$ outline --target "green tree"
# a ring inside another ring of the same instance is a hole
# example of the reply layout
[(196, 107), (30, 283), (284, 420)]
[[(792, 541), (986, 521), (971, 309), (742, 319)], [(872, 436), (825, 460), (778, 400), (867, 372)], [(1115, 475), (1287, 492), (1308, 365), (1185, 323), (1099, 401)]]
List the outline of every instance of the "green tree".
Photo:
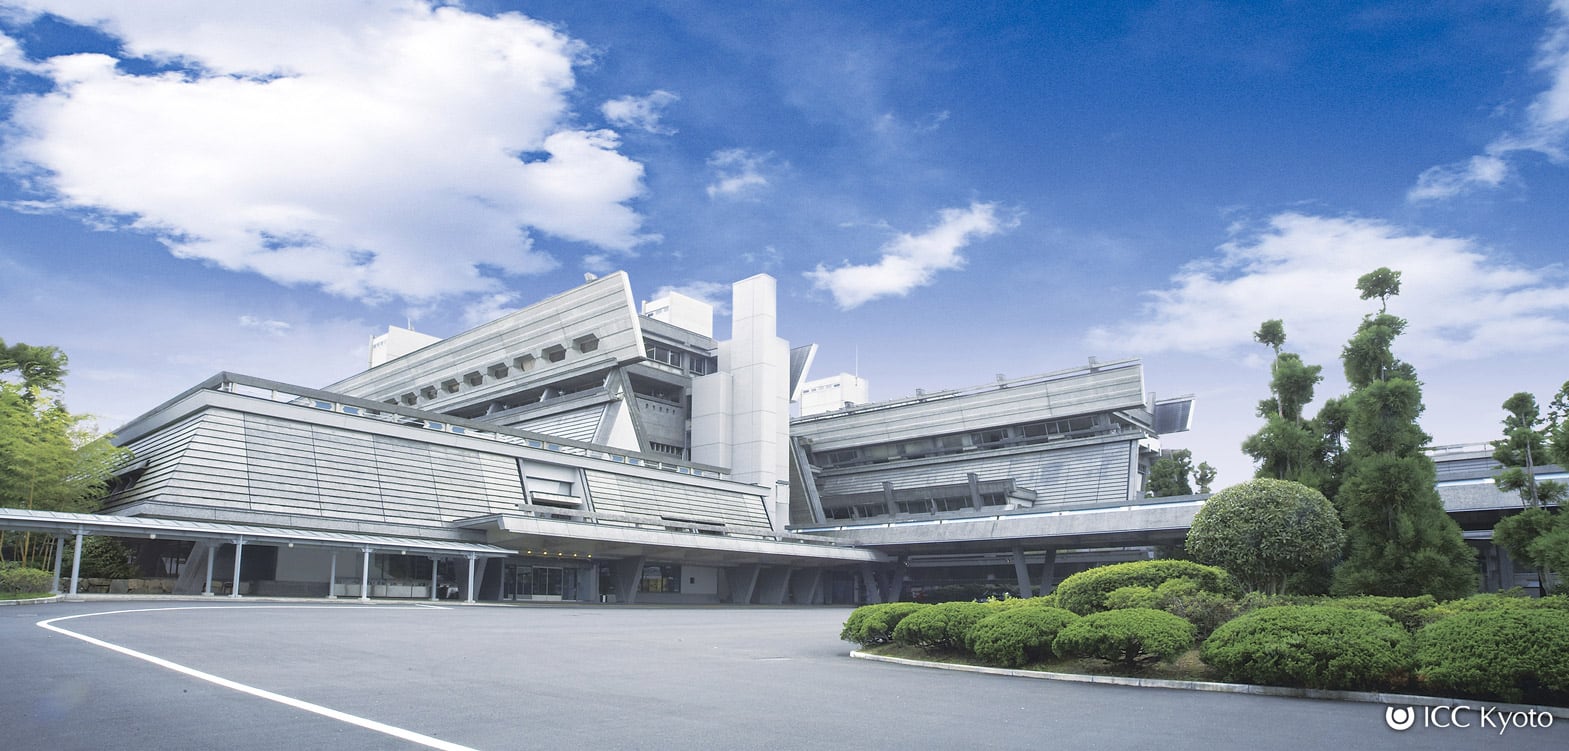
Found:
[(1192, 471), (1191, 451), (1187, 449), (1180, 449), (1164, 455), (1151, 465), (1147, 485), (1149, 494), (1154, 497), (1164, 497), (1193, 494), (1193, 490), (1189, 482), (1189, 476)]
[[(55, 395), (65, 374), (65, 355), (52, 347), (6, 346), (0, 341), (0, 377), (16, 375), (20, 380), (0, 379), (0, 507), (63, 511), (94, 511), (113, 470), (123, 459), (126, 452), (111, 445), (107, 437), (94, 435), (88, 416), (71, 414)], [(26, 565), (42, 564), (51, 552), (49, 537), (36, 546), (33, 534), (0, 536), (0, 559), (16, 560)]]
[(1544, 594), (1552, 590), (1553, 571), (1564, 571), (1569, 564), (1569, 555), (1563, 552), (1569, 545), (1569, 518), (1544, 507), (1561, 504), (1569, 494), (1569, 488), (1557, 481), (1536, 481), (1535, 472), (1539, 459), (1569, 467), (1569, 431), (1564, 431), (1565, 405), (1569, 400), (1569, 381), (1555, 395), (1544, 422), (1534, 395), (1524, 392), (1516, 393), (1504, 402), (1504, 438), (1493, 442), (1493, 457), (1503, 468), (1493, 479), (1500, 490), (1519, 492), (1526, 510), (1498, 521), (1493, 530), (1494, 543), (1506, 550), (1512, 558), (1535, 569)]
[(1194, 472), (1194, 481), (1198, 486), (1198, 492), (1207, 494), (1211, 492), (1211, 487), (1215, 480), (1218, 474), (1217, 470), (1206, 461), (1199, 464)]
[(1208, 500), (1195, 518), (1187, 536), (1186, 549), (1198, 561), (1224, 568), (1251, 590), (1272, 594), (1281, 594), (1291, 576), (1310, 571), (1338, 559), (1345, 537), (1334, 506), (1318, 491), (1300, 483), (1268, 479), (1257, 479), (1222, 490)]
[(1475, 591), (1474, 552), (1463, 540), (1459, 527), (1445, 512), (1435, 487), (1436, 471), (1430, 458), (1422, 450), (1430, 438), (1416, 423), (1424, 408), (1414, 367), (1396, 358), (1391, 345), (1407, 325), (1405, 320), (1387, 313), (1388, 298), (1399, 292), (1399, 273), (1383, 267), (1358, 279), (1362, 299), (1380, 298), (1380, 312), (1366, 316), (1342, 352), (1345, 374), (1352, 391), (1346, 398), (1347, 471), (1335, 500), (1347, 532), (1347, 558), (1335, 571), (1334, 589), (1337, 593), (1406, 596), (1430, 594), (1439, 599), (1455, 599)]
[(1305, 364), (1297, 353), (1282, 351), (1286, 338), (1283, 322), (1276, 319), (1263, 322), (1253, 339), (1270, 347), (1275, 354), (1271, 366), (1270, 397), (1259, 402), (1257, 413), (1266, 423), (1258, 432), (1244, 440), (1242, 448), (1257, 464), (1256, 477), (1295, 481), (1320, 489), (1338, 483), (1338, 465), (1333, 459), (1339, 455), (1339, 435), (1324, 432), (1336, 426), (1332, 419), (1338, 403), (1325, 404), (1330, 413), (1311, 420), (1305, 418), (1305, 408), (1313, 399), (1316, 385), (1323, 380), (1321, 366)]

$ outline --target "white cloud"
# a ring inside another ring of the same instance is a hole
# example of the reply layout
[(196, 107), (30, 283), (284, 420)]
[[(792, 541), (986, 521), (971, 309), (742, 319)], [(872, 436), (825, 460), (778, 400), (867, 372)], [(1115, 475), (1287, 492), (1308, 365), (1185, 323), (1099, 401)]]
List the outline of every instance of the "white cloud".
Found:
[(1535, 68), (1544, 72), (1549, 81), (1548, 88), (1536, 97), (1526, 110), (1525, 122), (1517, 129), (1497, 137), (1484, 149), (1484, 153), (1458, 163), (1432, 167), (1422, 173), (1407, 195), (1409, 201), (1443, 200), (1480, 188), (1496, 188), (1509, 178), (1513, 168), (1509, 160), (1522, 153), (1539, 153), (1556, 162), (1566, 161), (1565, 144), (1569, 137), (1569, 0), (1554, 0), (1550, 6), (1558, 16), (1538, 46)]
[(1152, 291), (1140, 320), (1092, 330), (1088, 337), (1091, 347), (1123, 353), (1184, 352), (1244, 356), (1258, 346), (1251, 334), (1264, 319), (1284, 319), (1290, 350), (1302, 353), (1309, 362), (1332, 363), (1364, 315), (1377, 309), (1376, 302), (1362, 301), (1354, 285), (1359, 276), (1383, 265), (1402, 272), (1401, 294), (1390, 301), (1390, 311), (1410, 321), (1396, 348), (1401, 357), (1415, 361), (1461, 360), (1543, 351), (1569, 344), (1569, 276), (1562, 267), (1524, 268), (1509, 262), (1472, 240), (1413, 232), (1379, 220), (1284, 213), (1272, 217), (1264, 228), (1233, 227), (1233, 239), (1218, 249), (1218, 257), (1192, 262), (1173, 277), (1170, 289)]
[(38, 69), (55, 82), (52, 92), (18, 97), (0, 166), (23, 175), (42, 195), (30, 205), (154, 234), (177, 255), (264, 275), (281, 283), (315, 285), (346, 297), (426, 300), (453, 294), (499, 290), (498, 275), (542, 273), (559, 263), (533, 246), (539, 232), (622, 254), (655, 237), (641, 233), (642, 217), (626, 204), (643, 193), (643, 166), (619, 153), (615, 133), (574, 129), (567, 100), (584, 47), (552, 27), (514, 13), (491, 17), (410, 0), (321, 5), (313, 2), (213, 3), (190, 1), (153, 3), (79, 2), (47, 11), (98, 28), (122, 41), (126, 54), (176, 65), (177, 73), (128, 75), (106, 54), (66, 55), (39, 62)]
[(513, 292), (498, 292), (483, 295), (464, 307), (462, 315), (463, 322), (466, 327), (471, 328), (496, 320), (519, 309), (518, 303), (519, 295)]
[(258, 330), (272, 336), (285, 336), (292, 328), (291, 324), (283, 321), (267, 319), (246, 314), (239, 316), (238, 320), (241, 327)]
[(36, 69), (36, 65), (28, 60), (20, 47), (15, 40), (8, 36), (0, 33), (0, 68), (8, 68), (29, 71)]
[(668, 285), (658, 288), (650, 299), (656, 300), (673, 293), (681, 294), (704, 302), (712, 306), (716, 313), (723, 315), (728, 314), (732, 297), (732, 285), (718, 282), (693, 281), (679, 285)]
[(671, 135), (677, 132), (675, 128), (664, 125), (661, 121), (662, 114), (665, 107), (679, 100), (678, 94), (663, 90), (656, 90), (643, 97), (627, 96), (607, 101), (601, 105), (601, 112), (612, 125), (623, 128), (635, 128), (661, 135)]
[(770, 155), (756, 153), (740, 148), (715, 151), (707, 161), (713, 176), (713, 181), (705, 188), (710, 199), (720, 198), (742, 200), (753, 199), (769, 185), (769, 180), (764, 174)]
[(1016, 220), (998, 218), (995, 203), (973, 203), (966, 209), (951, 208), (942, 210), (937, 224), (921, 235), (900, 234), (881, 247), (882, 257), (877, 263), (865, 265), (848, 264), (831, 270), (819, 264), (815, 270), (804, 275), (818, 288), (830, 292), (841, 309), (850, 309), (882, 297), (907, 295), (913, 289), (931, 284), (937, 272), (961, 268), (965, 261), (959, 251), (973, 241), (999, 233), (1016, 225)]

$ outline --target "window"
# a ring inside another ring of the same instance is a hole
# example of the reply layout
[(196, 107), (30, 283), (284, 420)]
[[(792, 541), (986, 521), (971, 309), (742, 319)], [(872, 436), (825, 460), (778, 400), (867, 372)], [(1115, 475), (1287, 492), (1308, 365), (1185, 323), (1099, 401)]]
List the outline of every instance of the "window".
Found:
[(680, 593), (680, 573), (679, 566), (671, 564), (650, 564), (644, 566), (638, 589), (639, 592), (666, 593)]
[(509, 371), (508, 366), (504, 363), (497, 363), (489, 367), (488, 370), (489, 375), (494, 379), (498, 379), (506, 377)]
[(697, 355), (690, 356), (689, 368), (692, 373), (698, 375), (705, 375), (717, 372), (717, 358)]
[(458, 393), (460, 386), (460, 382), (456, 379), (447, 379), (441, 385), (443, 390), (449, 393)]
[(418, 400), (418, 396), (414, 392), (409, 392), (402, 395), (400, 398), (403, 404), (412, 406), (416, 404)]
[(528, 372), (534, 369), (537, 364), (536, 358), (530, 354), (525, 354), (513, 359), (513, 366), (521, 372)]
[(647, 349), (647, 356), (652, 360), (679, 368), (684, 367), (685, 360), (682, 352), (662, 345), (650, 344)]
[(438, 394), (437, 388), (434, 386), (426, 386), (421, 389), (420, 393), (425, 399), (430, 400), (437, 398)]
[(471, 386), (480, 386), (483, 382), (483, 374), (477, 371), (473, 371), (464, 376), (464, 380)]
[(590, 353), (596, 351), (599, 345), (599, 341), (597, 336), (592, 334), (574, 339), (574, 347), (581, 353)]
[(554, 363), (563, 361), (566, 357), (566, 349), (559, 345), (552, 345), (542, 350), (541, 355), (546, 361)]

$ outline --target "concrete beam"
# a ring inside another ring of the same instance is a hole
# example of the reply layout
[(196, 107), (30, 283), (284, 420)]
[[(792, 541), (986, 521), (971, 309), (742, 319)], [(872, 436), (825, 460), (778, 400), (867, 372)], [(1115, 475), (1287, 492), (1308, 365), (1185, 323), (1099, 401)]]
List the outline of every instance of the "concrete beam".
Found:
[(791, 576), (790, 583), (792, 596), (795, 603), (799, 605), (818, 604), (820, 598), (823, 569), (817, 568), (810, 569), (795, 569)]
[(757, 585), (762, 566), (756, 565), (741, 566), (730, 569), (728, 579), (730, 586), (732, 604), (750, 604)]
[(620, 559), (612, 564), (612, 572), (615, 584), (617, 603), (628, 604), (635, 602), (644, 561), (642, 556)]
[(788, 567), (769, 567), (761, 570), (758, 580), (758, 587), (757, 598), (759, 604), (774, 605), (783, 605), (788, 591), (788, 585), (793, 570)]
[(1023, 546), (1016, 544), (1013, 548), (1012, 555), (1018, 586), (1018, 596), (1022, 598), (1028, 598), (1033, 596), (1033, 588), (1029, 576), (1024, 553)]

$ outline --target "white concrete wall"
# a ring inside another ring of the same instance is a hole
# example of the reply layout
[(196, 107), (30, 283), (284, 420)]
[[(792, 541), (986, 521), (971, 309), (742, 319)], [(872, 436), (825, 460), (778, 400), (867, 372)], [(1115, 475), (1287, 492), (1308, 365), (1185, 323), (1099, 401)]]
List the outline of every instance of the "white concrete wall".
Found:
[(730, 373), (732, 384), (732, 479), (770, 488), (770, 517), (775, 528), (782, 529), (788, 522), (788, 487), (776, 483), (788, 477), (789, 407), (789, 344), (777, 336), (776, 282), (771, 276), (760, 274), (736, 283), (732, 288), (732, 338), (720, 351), (720, 370)]
[(689, 565), (683, 564), (681, 568), (681, 593), (696, 595), (717, 595), (719, 591), (718, 568), (714, 567)]

